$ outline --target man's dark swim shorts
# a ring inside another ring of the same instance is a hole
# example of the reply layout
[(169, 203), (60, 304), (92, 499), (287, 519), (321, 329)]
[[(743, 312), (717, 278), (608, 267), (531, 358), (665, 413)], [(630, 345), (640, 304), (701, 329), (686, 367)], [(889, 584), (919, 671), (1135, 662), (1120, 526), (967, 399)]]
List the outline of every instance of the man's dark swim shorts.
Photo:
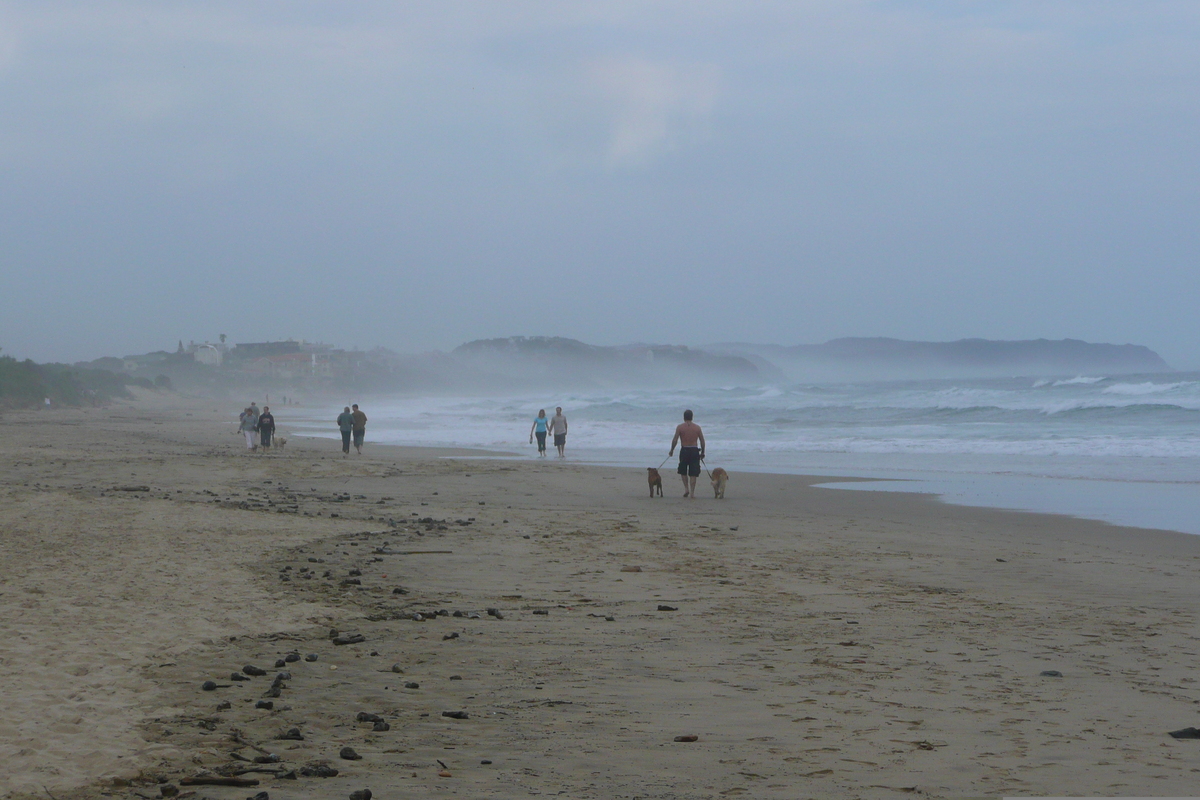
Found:
[(564, 446), (566, 441), (566, 433), (555, 433), (554, 436), (554, 446)]
[(694, 477), (698, 477), (701, 473), (700, 450), (698, 447), (685, 447), (680, 447), (679, 460), (679, 464), (677, 470), (678, 474)]

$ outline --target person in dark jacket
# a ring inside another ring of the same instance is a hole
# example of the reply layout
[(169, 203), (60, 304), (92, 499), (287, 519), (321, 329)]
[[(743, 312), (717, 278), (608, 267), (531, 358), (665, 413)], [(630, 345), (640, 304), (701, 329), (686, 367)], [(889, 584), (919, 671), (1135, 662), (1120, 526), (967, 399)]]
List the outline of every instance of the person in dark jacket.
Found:
[(270, 412), (268, 406), (264, 406), (258, 420), (258, 428), (261, 446), (265, 449), (269, 449), (272, 445), (272, 441), (275, 431), (275, 422), (273, 416)]

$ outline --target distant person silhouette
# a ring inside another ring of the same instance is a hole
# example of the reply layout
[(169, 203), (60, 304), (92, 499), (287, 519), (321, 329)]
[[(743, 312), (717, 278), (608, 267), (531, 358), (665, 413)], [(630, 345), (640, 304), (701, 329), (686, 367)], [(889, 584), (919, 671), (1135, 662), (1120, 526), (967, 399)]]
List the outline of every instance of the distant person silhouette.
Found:
[(361, 455), (365, 434), (365, 428), (367, 420), (367, 416), (359, 408), (358, 404), (352, 404), (352, 410), (353, 424), (352, 428), (354, 445), (358, 454)]
[(349, 453), (354, 422), (354, 418), (352, 414), (349, 406), (344, 407), (343, 413), (338, 416), (336, 422), (342, 435), (342, 447), (344, 458)]

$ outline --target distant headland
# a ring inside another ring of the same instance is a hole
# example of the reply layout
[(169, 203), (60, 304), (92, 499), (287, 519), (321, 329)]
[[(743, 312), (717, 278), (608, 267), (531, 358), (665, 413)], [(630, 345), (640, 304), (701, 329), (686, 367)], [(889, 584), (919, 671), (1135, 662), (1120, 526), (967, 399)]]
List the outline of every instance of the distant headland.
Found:
[(727, 342), (695, 346), (648, 344), (599, 346), (564, 337), (521, 336), (470, 341), (447, 352), (403, 354), (384, 348), (361, 351), (293, 339), (264, 342), (179, 342), (175, 349), (121, 357), (107, 357), (71, 365), (41, 365), (0, 356), (0, 406), (28, 406), (50, 400), (71, 405), (98, 403), (129, 396), (129, 387), (178, 390), (218, 397), (267, 388), (276, 393), (309, 396), (354, 393), (518, 392), (546, 388), (583, 390), (634, 387), (679, 388), (800, 382), (1105, 375), (1168, 372), (1172, 368), (1154, 351), (1142, 345), (1091, 343), (1073, 339), (1006, 341), (967, 339), (950, 342), (924, 342), (882, 338), (840, 338), (820, 344), (782, 345)]

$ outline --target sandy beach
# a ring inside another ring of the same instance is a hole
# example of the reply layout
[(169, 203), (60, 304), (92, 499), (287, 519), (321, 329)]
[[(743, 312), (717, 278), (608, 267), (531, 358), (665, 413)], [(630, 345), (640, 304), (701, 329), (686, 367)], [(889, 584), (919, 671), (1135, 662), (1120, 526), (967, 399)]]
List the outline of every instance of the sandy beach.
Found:
[[(725, 500), (684, 500), (675, 475), (664, 474), (666, 498), (650, 499), (643, 471), (375, 445), (344, 459), (337, 441), (291, 438), (283, 452), (250, 456), (234, 433), (236, 409), (166, 396), (105, 409), (7, 412), (1, 417), (0, 656), (0, 797), (199, 797), (343, 798), (367, 788), (377, 797), (752, 798), (1053, 795), (1190, 795), (1200, 777), (1200, 741), (1172, 739), (1167, 732), (1200, 724), (1195, 588), (1200, 567), (1200, 538), (1058, 517), (947, 506), (925, 496), (811, 488), (833, 478), (733, 473)], [(241, 776), (257, 786), (192, 785), (189, 780)]]

